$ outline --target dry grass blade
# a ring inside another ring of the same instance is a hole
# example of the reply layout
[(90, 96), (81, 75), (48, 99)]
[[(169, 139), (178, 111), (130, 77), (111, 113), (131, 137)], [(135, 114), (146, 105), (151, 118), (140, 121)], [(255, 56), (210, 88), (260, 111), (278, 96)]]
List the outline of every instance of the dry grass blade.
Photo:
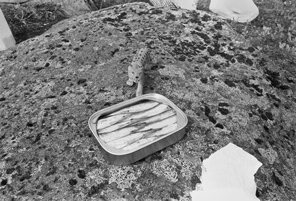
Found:
[(86, 13), (90, 11), (85, 2), (83, 1), (85, 0), (31, 0), (30, 3), (39, 3), (37, 4), (52, 3), (58, 5), (60, 5), (63, 10), (70, 16), (74, 16)]
[(175, 2), (173, 1), (175, 0), (150, 0), (150, 2), (154, 5), (152, 6), (159, 7), (164, 7), (172, 9), (177, 9), (179, 8)]

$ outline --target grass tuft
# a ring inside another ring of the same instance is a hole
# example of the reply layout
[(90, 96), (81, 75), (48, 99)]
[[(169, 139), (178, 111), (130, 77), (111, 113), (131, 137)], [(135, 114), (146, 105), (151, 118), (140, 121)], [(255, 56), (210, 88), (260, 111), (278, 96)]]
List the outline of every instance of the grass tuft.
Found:
[(29, 3), (45, 4), (50, 3), (50, 4), (54, 4), (61, 7), (70, 17), (79, 15), (84, 14), (90, 11), (86, 4), (85, 4), (84, 0), (31, 0)]

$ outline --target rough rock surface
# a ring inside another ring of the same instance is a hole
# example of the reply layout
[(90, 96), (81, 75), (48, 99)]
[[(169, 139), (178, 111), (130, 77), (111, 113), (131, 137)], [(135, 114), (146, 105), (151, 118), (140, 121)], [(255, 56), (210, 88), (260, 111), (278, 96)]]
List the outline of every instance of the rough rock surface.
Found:
[[(237, 36), (224, 21), (208, 13), (197, 11), (167, 11), (151, 7), (143, 3), (121, 5), (61, 22), (47, 33), (19, 44), (15, 49), (0, 53), (0, 121), (1, 125), (0, 142), (0, 200), (115, 200), (119, 198), (127, 200), (190, 200), (190, 193), (200, 181), (201, 167), (202, 160), (229, 142), (233, 142), (260, 160), (263, 164), (255, 176), (258, 189), (256, 195), (262, 200), (293, 200), (296, 196), (296, 174), (295, 127), (296, 123), (295, 86), (295, 69), (281, 68), (264, 58), (257, 48), (250, 47), (247, 42)], [(166, 96), (185, 112), (189, 119), (185, 137), (181, 141), (129, 166), (114, 166), (104, 160), (98, 146), (87, 125), (88, 117), (96, 111), (135, 96), (135, 87), (126, 86), (128, 64), (137, 49), (146, 44), (151, 48), (153, 57), (159, 64), (146, 71), (147, 80), (144, 93), (154, 92)]]

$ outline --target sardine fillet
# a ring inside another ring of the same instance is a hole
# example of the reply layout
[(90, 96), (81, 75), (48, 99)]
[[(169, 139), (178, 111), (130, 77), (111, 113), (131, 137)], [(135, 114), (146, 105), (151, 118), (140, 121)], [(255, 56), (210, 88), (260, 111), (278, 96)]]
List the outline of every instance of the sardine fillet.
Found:
[(107, 143), (108, 145), (119, 149), (129, 145), (133, 143), (138, 140), (140, 140), (144, 136), (151, 133), (153, 131), (144, 131), (146, 132), (141, 132), (125, 136), (125, 137), (117, 139), (113, 141), (111, 141)]
[(127, 107), (115, 112), (110, 114), (110, 116), (116, 115), (119, 114), (132, 113), (136, 113), (144, 111), (152, 108), (158, 105), (159, 103), (160, 102), (152, 101), (145, 101), (145, 102), (134, 105)]
[(176, 111), (172, 109), (169, 105), (161, 103), (154, 101), (146, 101), (122, 109), (118, 111), (112, 113), (102, 118), (97, 121), (97, 131), (101, 139), (108, 145), (115, 148), (125, 150), (130, 150), (138, 148), (148, 143), (158, 139), (171, 133), (177, 129), (177, 116)]
[(138, 129), (137, 127), (127, 127), (116, 131), (104, 134), (100, 134), (100, 137), (107, 143), (111, 141), (115, 140), (119, 138), (121, 138), (130, 134), (134, 131)]
[(142, 113), (138, 113), (133, 115), (128, 118), (129, 119), (137, 119), (146, 118), (159, 114), (163, 112), (171, 109), (170, 106), (169, 106), (165, 104), (160, 104), (155, 107), (149, 110), (147, 110)]
[[(146, 139), (150, 140), (155, 139), (168, 134), (176, 130), (177, 128), (177, 123), (174, 123), (174, 124), (167, 126), (161, 129), (145, 131), (129, 135), (124, 137), (107, 143), (109, 145), (115, 148), (119, 149), (123, 148), (127, 150), (127, 149), (131, 149), (130, 147), (138, 148), (140, 146), (138, 142), (136, 141), (141, 141), (142, 139)], [(138, 147), (135, 145), (139, 145)]]
[(128, 117), (129, 116), (131, 115), (127, 114), (119, 114), (117, 115), (116, 115), (100, 119), (97, 122), (97, 130), (99, 130), (110, 126), (122, 120), (123, 119)]
[[(139, 118), (133, 118), (133, 116), (128, 117), (130, 118), (124, 119), (122, 121), (110, 126), (105, 128), (98, 131), (100, 133), (106, 133), (121, 129), (123, 128), (131, 125), (141, 127), (153, 122), (162, 120), (175, 114), (175, 111), (171, 109), (171, 110), (166, 111), (159, 114), (151, 113), (151, 115), (153, 115), (146, 118), (145, 117)], [(163, 110), (159, 110), (160, 113)]]
[(139, 130), (139, 131), (143, 131), (153, 129), (157, 129), (165, 127), (173, 124), (177, 122), (177, 116), (175, 115), (170, 117), (169, 117), (163, 120), (155, 122), (155, 123), (150, 124)]
[(128, 135), (133, 134), (138, 132), (147, 131), (158, 129), (171, 125), (177, 122), (177, 118), (176, 115), (174, 115), (163, 120), (155, 122), (156, 123), (149, 124), (146, 126), (142, 128), (140, 126), (140, 130), (139, 127), (136, 125), (135, 125), (131, 127), (126, 127), (112, 132), (106, 133), (100, 133), (100, 136), (106, 143), (120, 138), (124, 137)]

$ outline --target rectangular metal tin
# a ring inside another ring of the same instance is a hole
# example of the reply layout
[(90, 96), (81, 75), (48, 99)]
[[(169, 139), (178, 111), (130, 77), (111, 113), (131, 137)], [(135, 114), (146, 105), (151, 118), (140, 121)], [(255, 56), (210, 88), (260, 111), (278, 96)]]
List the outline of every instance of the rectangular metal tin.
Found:
[[(182, 110), (179, 109), (175, 104), (165, 97), (159, 94), (151, 93), (152, 94), (147, 94), (131, 99), (109, 107), (98, 111), (93, 114), (89, 119), (88, 123), (91, 130), (93, 134), (101, 146), (101, 150), (105, 158), (111, 163), (115, 165), (125, 165), (133, 163), (168, 146), (173, 144), (180, 140), (185, 134), (185, 126), (187, 125), (188, 121), (187, 117)], [(119, 149), (114, 148), (106, 144), (99, 136), (96, 129), (96, 123), (99, 117), (104, 115), (109, 114), (123, 108), (134, 104), (143, 100), (150, 100), (155, 101), (166, 104), (172, 107), (176, 111), (177, 117), (177, 130), (166, 135), (143, 146), (136, 149), (127, 151)]]

